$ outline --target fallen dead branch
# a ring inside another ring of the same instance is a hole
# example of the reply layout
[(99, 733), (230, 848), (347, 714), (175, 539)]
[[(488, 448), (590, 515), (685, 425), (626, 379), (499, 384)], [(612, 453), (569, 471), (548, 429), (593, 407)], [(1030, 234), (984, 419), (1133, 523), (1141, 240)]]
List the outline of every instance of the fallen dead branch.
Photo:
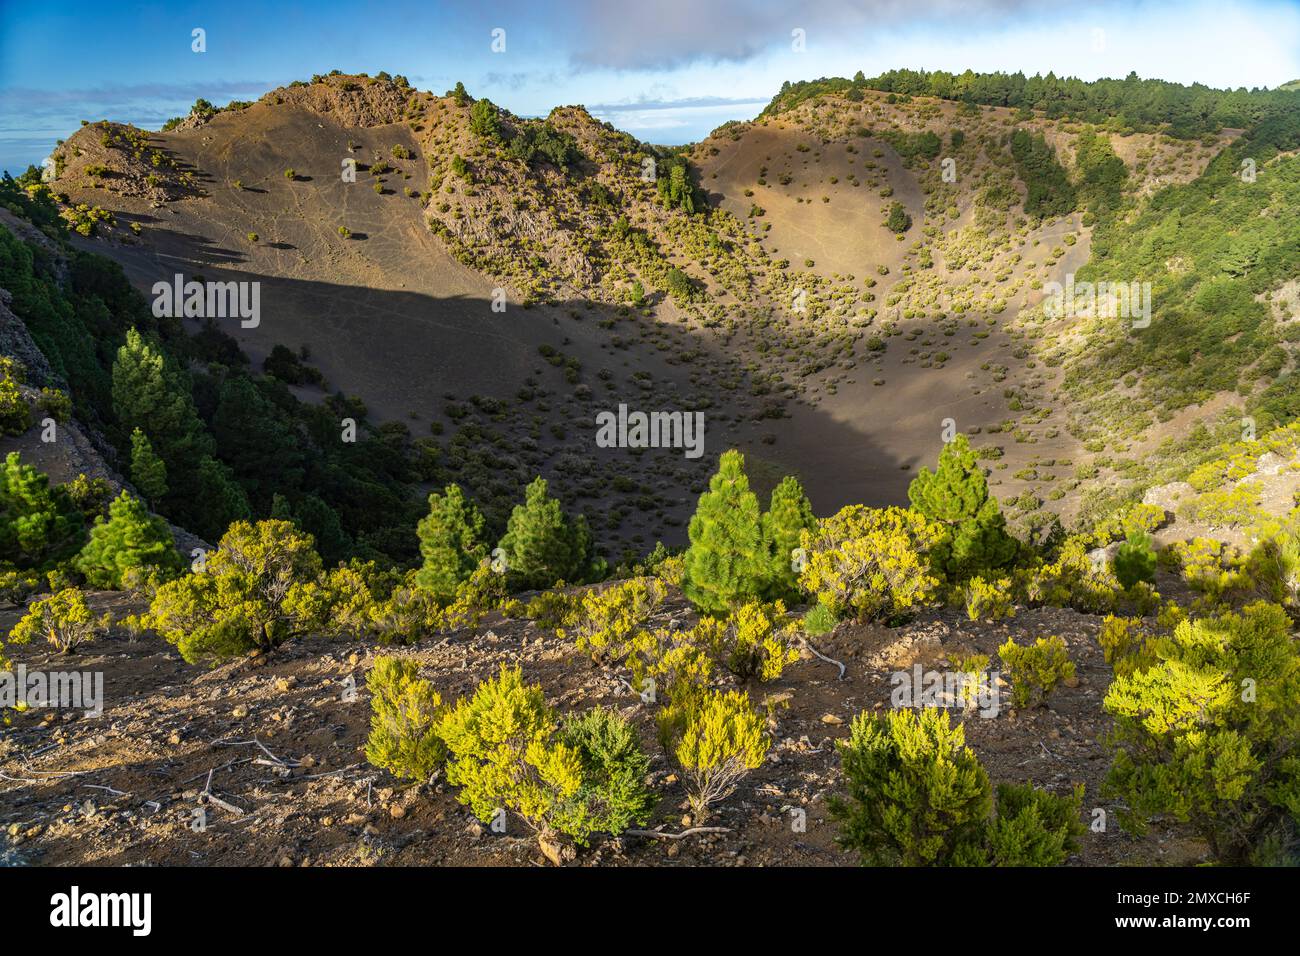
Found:
[(220, 746), (241, 746), (254, 745), (261, 749), (264, 754), (277, 765), (284, 767), (296, 766), (300, 765), (298, 761), (284, 761), (273, 753), (257, 739), (254, 738), (249, 740), (243, 740), (233, 741), (224, 739), (220, 739), (212, 742), (211, 745), (215, 747)]
[(211, 803), (227, 811), (241, 817), (245, 815), (245, 811), (241, 808), (235, 805), (221, 799), (211, 792), (212, 777), (216, 768), (214, 768), (208, 772), (208, 778), (204, 789), (199, 795), (199, 799), (200, 803)]
[(802, 641), (803, 645), (816, 657), (824, 662), (832, 664), (839, 668), (838, 680), (844, 680), (846, 671), (846, 665), (842, 662), (829, 657), (819, 652), (805, 637)]
[(692, 827), (678, 833), (669, 833), (660, 831), (633, 829), (625, 830), (624, 834), (628, 835), (654, 838), (675, 840), (703, 833), (731, 833), (731, 828), (725, 827)]

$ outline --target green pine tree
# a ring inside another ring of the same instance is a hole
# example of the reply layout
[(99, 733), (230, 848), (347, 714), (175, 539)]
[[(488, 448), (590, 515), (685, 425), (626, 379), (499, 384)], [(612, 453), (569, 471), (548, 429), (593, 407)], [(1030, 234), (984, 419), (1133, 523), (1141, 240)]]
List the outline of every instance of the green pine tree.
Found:
[[(201, 458), (194, 478), (199, 499), (185, 507), (168, 512), (177, 522), (210, 539), (220, 537), (233, 522), (250, 518), (251, 510), (247, 496), (226, 465), (211, 455)], [(187, 515), (193, 524), (184, 524), (176, 514)], [(173, 503), (177, 496), (172, 494)]]
[(469, 577), (487, 554), (483, 539), (485, 522), (483, 516), (458, 485), (448, 484), (442, 494), (432, 493), (428, 498), (429, 512), (416, 526), (424, 564), (416, 575), (416, 583), (444, 602), (449, 602), (454, 598), (457, 585)]
[(1132, 531), (1119, 547), (1113, 561), (1113, 570), (1118, 581), (1127, 591), (1139, 582), (1154, 583), (1157, 559), (1150, 536), (1140, 531)]
[(166, 496), (168, 489), (166, 479), (167, 475), (165, 463), (156, 455), (147, 436), (137, 427), (131, 432), (131, 448), (130, 471), (132, 481), (149, 502), (158, 502)]
[(168, 525), (162, 518), (150, 514), (142, 501), (124, 491), (110, 504), (108, 520), (98, 519), (89, 539), (76, 560), (76, 567), (93, 587), (119, 589), (123, 586), (124, 578), (129, 570), (150, 567), (166, 571), (180, 569), (181, 561)]
[(923, 467), (909, 487), (909, 498), (914, 508), (925, 516), (944, 525), (949, 535), (933, 551), (936, 566), (954, 578), (962, 578), (982, 570), (1003, 567), (1015, 558), (1017, 543), (1007, 532), (997, 499), (989, 493), (986, 479), (966, 436), (959, 433), (942, 451), (935, 472)]
[(11, 452), (0, 466), (0, 560), (23, 568), (40, 567), (76, 551), (84, 535), (83, 519), (75, 504), (63, 486), (51, 487), (48, 476), (22, 462), (18, 452)]
[(268, 514), (268, 518), (276, 520), (288, 521), (292, 522), (295, 520), (291, 503), (287, 497), (277, 491), (272, 497), (271, 506)]
[(800, 546), (801, 532), (806, 529), (813, 530), (817, 524), (810, 503), (797, 479), (787, 475), (772, 492), (767, 513), (763, 517), (763, 536), (769, 550), (768, 594), (770, 598), (790, 600), (797, 596), (798, 572), (795, 568), (795, 553)]
[(179, 524), (207, 538), (219, 537), (232, 521), (249, 516), (248, 499), (229, 468), (214, 457), (214, 443), (196, 412), (186, 374), (166, 358), (161, 349), (131, 328), (112, 366), (112, 405), (124, 429), (130, 434), (137, 428), (147, 436), (156, 455), (165, 463), (168, 481), (165, 512)]
[(686, 595), (702, 612), (723, 613), (734, 605), (758, 596), (769, 571), (769, 559), (763, 536), (762, 518), (757, 498), (749, 489), (742, 453), (732, 449), (721, 455), (718, 472), (711, 478), (709, 490), (702, 494), (688, 528), (690, 546), (685, 555), (683, 588)]
[(181, 372), (167, 362), (161, 350), (144, 339), (136, 329), (127, 331), (126, 343), (119, 348), (112, 370), (112, 396), (114, 409), (125, 430), (139, 429), (149, 436), (155, 451), (164, 461), (173, 465), (188, 458), (189, 465), (211, 449), (211, 442), (204, 433)]
[(507, 525), (506, 533), (500, 542), (512, 580), (521, 589), (548, 588), (560, 580), (573, 581), (582, 575), (587, 568), (591, 546), (591, 537), (584, 518), (570, 519), (564, 514), (559, 501), (548, 496), (547, 480), (539, 477), (528, 486), (524, 505), (515, 506)]

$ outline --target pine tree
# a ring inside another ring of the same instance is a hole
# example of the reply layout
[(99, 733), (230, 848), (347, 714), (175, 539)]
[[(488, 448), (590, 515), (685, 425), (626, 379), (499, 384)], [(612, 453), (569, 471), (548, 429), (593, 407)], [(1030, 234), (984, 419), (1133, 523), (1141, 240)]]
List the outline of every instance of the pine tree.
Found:
[(989, 494), (986, 479), (965, 435), (959, 433), (941, 452), (935, 473), (923, 467), (909, 487), (909, 497), (914, 508), (928, 518), (945, 526), (949, 536), (934, 549), (935, 565), (951, 576), (961, 578), (982, 570), (1003, 567), (1016, 557), (1017, 543), (1005, 530), (1005, 521), (996, 498)]
[(444, 602), (449, 602), (454, 598), (457, 585), (468, 578), (486, 555), (486, 548), (482, 541), (485, 523), (483, 516), (458, 485), (449, 483), (442, 494), (429, 494), (429, 513), (418, 523), (417, 532), (424, 562), (416, 577), (416, 583)]
[(749, 490), (742, 453), (732, 449), (721, 455), (718, 472), (711, 478), (709, 490), (702, 494), (688, 528), (690, 546), (686, 552), (683, 587), (686, 596), (703, 612), (720, 613), (739, 603), (757, 597), (768, 574), (769, 560), (763, 537), (762, 521), (757, 497)]
[(19, 567), (37, 567), (76, 551), (84, 534), (83, 519), (63, 486), (51, 487), (48, 476), (40, 472), (33, 466), (22, 463), (19, 452), (11, 452), (0, 466), (0, 561), (11, 562)]
[(510, 575), (518, 587), (524, 589), (548, 588), (560, 580), (573, 581), (586, 570), (592, 539), (583, 517), (571, 520), (564, 514), (559, 501), (548, 496), (548, 485), (545, 479), (538, 477), (527, 487), (525, 503), (514, 508), (499, 546), (504, 552)]
[(133, 430), (138, 428), (150, 437), (156, 452), (163, 460), (174, 464), (188, 456), (190, 466), (201, 454), (211, 452), (211, 443), (206, 438), (189, 394), (179, 372), (168, 365), (161, 350), (147, 342), (136, 329), (129, 329), (124, 345), (119, 348), (112, 370), (112, 389), (113, 407), (124, 428)]
[[(248, 519), (252, 512), (246, 495), (227, 466), (210, 454), (200, 459), (194, 478), (197, 500), (181, 505), (175, 488), (172, 496), (173, 510), (168, 512), (178, 523), (210, 539), (220, 537), (232, 522)], [(187, 518), (192, 524), (186, 524), (181, 518)]]
[(131, 433), (137, 428), (147, 436), (156, 455), (165, 463), (168, 479), (167, 513), (178, 523), (205, 537), (219, 537), (232, 521), (249, 516), (248, 499), (229, 468), (214, 457), (214, 442), (205, 430), (194, 406), (186, 374), (167, 360), (160, 348), (144, 339), (136, 329), (131, 329), (117, 355), (112, 368), (112, 397), (114, 409), (124, 429)]
[(157, 503), (165, 497), (168, 491), (166, 479), (167, 475), (165, 463), (156, 455), (148, 438), (137, 426), (131, 433), (131, 449), (130, 472), (133, 483), (148, 501)]
[(135, 569), (150, 567), (166, 571), (179, 569), (181, 561), (169, 528), (163, 519), (148, 512), (143, 502), (124, 491), (110, 504), (108, 520), (99, 519), (91, 532), (91, 536), (76, 560), (76, 566), (92, 587), (120, 589), (128, 572)]
[(1132, 531), (1119, 547), (1113, 561), (1113, 570), (1119, 583), (1127, 590), (1140, 582), (1154, 583), (1157, 560), (1150, 536), (1141, 531)]
[(767, 588), (769, 598), (792, 599), (797, 596), (798, 572), (795, 568), (795, 552), (800, 546), (801, 531), (815, 529), (816, 521), (811, 505), (798, 480), (792, 476), (786, 476), (772, 492), (767, 513), (763, 517), (763, 533), (770, 559)]

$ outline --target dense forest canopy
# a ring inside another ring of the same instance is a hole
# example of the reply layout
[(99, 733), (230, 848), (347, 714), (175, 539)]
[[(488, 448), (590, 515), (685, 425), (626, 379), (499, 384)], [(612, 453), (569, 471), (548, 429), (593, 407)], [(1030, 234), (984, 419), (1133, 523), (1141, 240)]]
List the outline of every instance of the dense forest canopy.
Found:
[(1106, 125), (1119, 131), (1149, 131), (1160, 128), (1177, 137), (1195, 137), (1227, 128), (1244, 129), (1281, 114), (1300, 112), (1300, 90), (1289, 84), (1276, 90), (1253, 89), (1217, 90), (1197, 83), (1189, 86), (1156, 79), (1143, 79), (1131, 72), (1126, 78), (1086, 81), (1073, 77), (1058, 77), (1053, 73), (1028, 77), (1021, 73), (979, 73), (969, 70), (962, 73), (898, 69), (867, 79), (860, 71), (853, 79), (827, 78), (785, 84), (761, 115), (776, 115), (818, 95), (830, 92), (849, 93), (866, 89), (905, 96), (930, 96), (980, 105), (1044, 111), (1047, 116)]

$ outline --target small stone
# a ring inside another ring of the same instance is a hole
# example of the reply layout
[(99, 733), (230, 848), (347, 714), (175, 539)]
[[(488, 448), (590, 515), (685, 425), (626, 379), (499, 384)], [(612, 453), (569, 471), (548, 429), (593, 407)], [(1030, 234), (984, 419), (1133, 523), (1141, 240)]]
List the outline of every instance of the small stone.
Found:
[(836, 715), (828, 713), (822, 716), (821, 721), (824, 724), (837, 726), (843, 724), (843, 719)]
[(179, 733), (173, 731), (168, 738), (168, 743), (172, 745), (178, 745), (181, 743), (182, 739)]
[(407, 812), (405, 807), (399, 804), (395, 803), (390, 806), (390, 815), (395, 819), (401, 819), (405, 817)]

